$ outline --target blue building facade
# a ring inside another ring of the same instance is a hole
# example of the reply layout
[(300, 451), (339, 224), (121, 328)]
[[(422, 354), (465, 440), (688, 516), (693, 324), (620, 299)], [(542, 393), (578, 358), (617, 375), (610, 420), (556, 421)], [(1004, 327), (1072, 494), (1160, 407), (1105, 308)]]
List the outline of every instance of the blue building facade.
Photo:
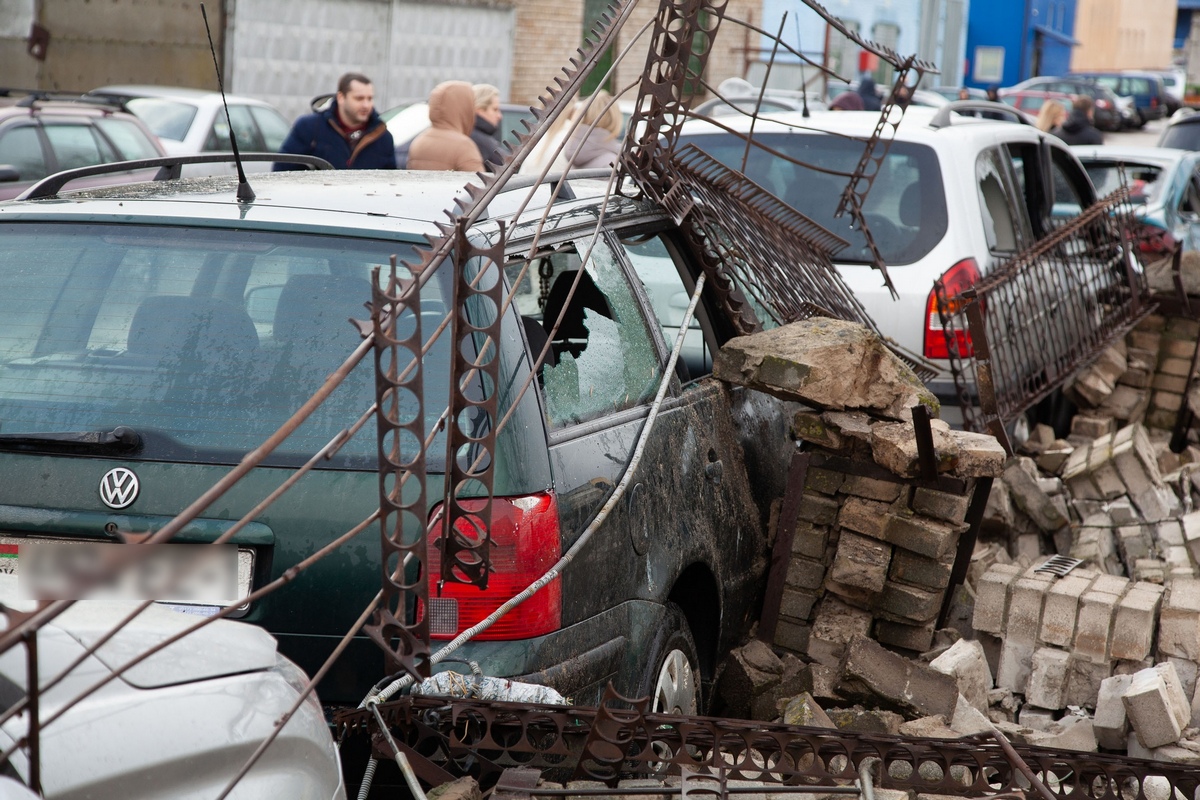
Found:
[(969, 11), (966, 42), (966, 85), (981, 88), (994, 85), (1007, 86), (1034, 76), (1065, 74), (1070, 70), (1071, 48), (1077, 43), (1073, 37), (1076, 15), (1076, 0), (992, 0), (973, 3)]
[[(972, 4), (967, 0), (822, 0), (822, 5), (835, 17), (861, 37), (889, 47), (903, 56), (913, 54), (938, 66), (941, 75), (928, 77), (922, 84), (961, 85), (967, 30), (968, 6), (984, 4), (985, 0)], [(884, 84), (893, 81), (892, 68), (859, 49), (799, 0), (763, 0), (763, 29), (771, 32), (782, 31), (784, 41), (818, 63), (824, 63), (840, 76), (853, 80), (867, 72)], [(780, 51), (776, 58), (777, 64), (793, 63), (798, 60)], [(764, 51), (769, 52), (772, 42), (765, 38), (761, 44)]]

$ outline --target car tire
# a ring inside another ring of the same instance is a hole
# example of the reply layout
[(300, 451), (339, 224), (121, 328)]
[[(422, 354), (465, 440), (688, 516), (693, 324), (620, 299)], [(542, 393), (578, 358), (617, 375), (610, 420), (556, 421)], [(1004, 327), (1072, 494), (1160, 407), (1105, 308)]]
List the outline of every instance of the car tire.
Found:
[(667, 602), (663, 624), (654, 639), (650, 648), (638, 695), (649, 698), (651, 713), (675, 713), (689, 715), (698, 714), (701, 707), (701, 687), (697, 649), (686, 617), (678, 605)]

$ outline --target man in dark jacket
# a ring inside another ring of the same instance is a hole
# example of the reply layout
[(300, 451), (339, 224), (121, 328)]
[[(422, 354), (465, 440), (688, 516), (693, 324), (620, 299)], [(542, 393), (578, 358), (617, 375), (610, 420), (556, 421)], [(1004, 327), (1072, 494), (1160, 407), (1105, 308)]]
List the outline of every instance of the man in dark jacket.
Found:
[(1103, 145), (1103, 135), (1093, 126), (1093, 103), (1091, 98), (1085, 95), (1072, 96), (1072, 110), (1066, 121), (1052, 132), (1069, 145)]
[(495, 86), (488, 84), (475, 84), (473, 88), (475, 100), (475, 116), (474, 127), (469, 136), (479, 149), (485, 168), (491, 171), (492, 165), (499, 165), (503, 159), (499, 133), (502, 116), (499, 100), (499, 91)]
[[(393, 138), (373, 105), (373, 88), (369, 79), (359, 73), (347, 73), (339, 79), (336, 96), (327, 109), (298, 118), (280, 148), (280, 152), (315, 156), (325, 159), (336, 169), (396, 169)], [(276, 163), (274, 170), (300, 169), (300, 165)]]

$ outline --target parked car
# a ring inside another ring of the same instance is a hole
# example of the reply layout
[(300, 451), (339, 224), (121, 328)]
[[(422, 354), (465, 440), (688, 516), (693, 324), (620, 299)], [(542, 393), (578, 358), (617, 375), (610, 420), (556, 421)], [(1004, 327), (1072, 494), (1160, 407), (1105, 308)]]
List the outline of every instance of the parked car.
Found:
[[(142, 119), (159, 138), (168, 154), (175, 155), (231, 151), (230, 121), (241, 152), (278, 152), (290, 129), (290, 123), (269, 103), (245, 96), (225, 95), (229, 113), (228, 122), (220, 93), (185, 88), (142, 85), (113, 85), (92, 90), (89, 95), (121, 103), (126, 110)], [(232, 164), (192, 165), (185, 168), (184, 175), (235, 174)], [(266, 172), (272, 167), (269, 161), (244, 164), (247, 172)]]
[[(381, 117), (387, 125), (397, 149), (398, 156), (407, 161), (408, 147), (418, 134), (429, 128), (428, 103), (422, 101), (389, 109), (381, 113)], [(530, 106), (510, 103), (500, 103), (502, 118), (497, 134), (502, 142), (515, 143), (517, 139), (517, 134), (526, 132), (522, 120), (528, 120), (531, 124), (534, 118)]]
[[(43, 94), (34, 93), (16, 97), (0, 95), (0, 200), (16, 197), (38, 180), (62, 170), (105, 163), (161, 156), (165, 154), (162, 146), (151, 131), (135, 117), (107, 104), (55, 99)], [(153, 175), (149, 170), (119, 172), (100, 177), (80, 179), (71, 185), (76, 188), (144, 180)]]
[(1133, 98), (1134, 115), (1130, 122), (1133, 127), (1141, 128), (1149, 121), (1162, 118), (1166, 111), (1166, 93), (1161, 77), (1151, 72), (1141, 72), (1126, 71), (1118, 73), (1101, 72), (1073, 73), (1081, 77), (1088, 78), (1109, 89), (1117, 96)]
[[(738, 114), (752, 114), (757, 109), (760, 114), (766, 114), (787, 111), (803, 111), (806, 101), (802, 98), (770, 94), (760, 99), (757, 95), (751, 96), (729, 97), (725, 100), (714, 98), (696, 106), (692, 111), (696, 116), (720, 117)], [(827, 105), (818, 99), (810, 98), (806, 102), (810, 112), (827, 110)]]
[(1064, 93), (1035, 90), (1019, 90), (1007, 93), (1001, 97), (1001, 101), (1018, 109), (1033, 117), (1037, 116), (1043, 105), (1050, 99), (1059, 102), (1069, 113), (1073, 107), (1072, 96)]
[(983, 90), (971, 87), (945, 86), (938, 85), (936, 86), (921, 86), (920, 88), (940, 95), (948, 101), (953, 101), (961, 99), (960, 94), (965, 87), (968, 95), (965, 99), (980, 100), (987, 100), (987, 93)]
[[(753, 136), (763, 147), (751, 147), (746, 175), (802, 213), (851, 243), (833, 256), (836, 267), (883, 334), (907, 351), (921, 356), (943, 371), (929, 386), (946, 405), (943, 416), (951, 419), (958, 406), (948, 368), (948, 355), (933, 288), (939, 277), (954, 291), (970, 285), (1051, 229), (1051, 210), (1040, 206), (1042, 175), (1053, 176), (1054, 214), (1066, 215), (1094, 202), (1095, 193), (1086, 173), (1064, 143), (1028, 125), (958, 115), (956, 109), (970, 110), (972, 100), (939, 109), (909, 108), (898, 127), (866, 197), (864, 216), (900, 297), (894, 300), (872, 265), (872, 255), (861, 232), (853, 227), (850, 215), (833, 217), (847, 179), (791, 162), (765, 149), (819, 166), (823, 170), (852, 173), (879, 117), (872, 112), (826, 112), (802, 121), (798, 115), (778, 115), (758, 122)], [(740, 166), (745, 148), (743, 140), (704, 121), (687, 122), (679, 141), (702, 149), (725, 164)], [(725, 123), (739, 132), (749, 132), (749, 122), (733, 118)]]
[(1195, 109), (1185, 106), (1179, 110), (1168, 119), (1157, 143), (1157, 147), (1190, 150), (1200, 150), (1200, 113)]
[(1158, 75), (1162, 80), (1165, 92), (1166, 113), (1167, 117), (1173, 114), (1183, 106), (1187, 79), (1186, 70), (1177, 66), (1169, 69), (1157, 70), (1143, 70), (1147, 72), (1152, 72)]
[[(39, 717), (44, 724), (80, 694), (84, 699), (38, 730), (41, 797), (210, 798), (218, 796), (286, 713), (309, 678), (277, 651), (275, 641), (259, 628), (226, 620), (216, 621), (150, 657), (88, 694), (96, 683), (150, 648), (196, 623), (196, 617), (151, 606), (87, 658), (82, 654), (133, 610), (129, 604), (92, 601), (77, 604), (37, 631), (38, 673), (42, 684), (71, 668), (65, 678), (38, 698)], [(345, 798), (338, 753), (316, 697), (310, 697), (284, 727), (268, 753), (239, 783), (229, 797)], [(29, 685), (25, 647), (20, 645), (0, 654), (0, 675), (6, 689), (5, 709), (26, 696)], [(17, 714), (0, 726), (0, 748), (7, 750), (30, 734), (28, 714)], [(27, 751), (21, 748), (5, 763), (5, 775), (27, 784), (33, 779)], [(0, 631), (8, 628), (7, 618), (0, 618)], [(0, 796), (10, 797), (7, 787), (0, 786)]]
[(1146, 245), (1163, 247), (1171, 241), (1180, 243), (1185, 252), (1200, 250), (1200, 152), (1168, 148), (1133, 147), (1118, 145), (1080, 146), (1072, 148), (1088, 172), (1099, 195), (1106, 195), (1120, 187), (1123, 173), (1136, 212), (1142, 221), (1170, 234), (1169, 241), (1157, 236), (1148, 240)]
[[(933, 107), (941, 107), (951, 101), (940, 92), (923, 88), (913, 89), (910, 105)], [(859, 83), (855, 80), (848, 83), (836, 81), (829, 81), (827, 87), (827, 103), (831, 104), (839, 95), (849, 91), (857, 92)], [(883, 85), (876, 83), (876, 93), (882, 101), (892, 90), (892, 85)]]
[[(225, 474), (291, 415), (361, 341), (349, 318), (365, 319), (373, 270), (394, 256), (410, 262), (462, 193), (462, 174), (328, 171), (256, 175), (257, 201), (238, 203), (233, 179), (182, 180), (93, 193), (68, 204), (27, 200), (0, 206), (0, 438), (0, 528), (17, 546), (41, 534), (101, 542), (109, 525), (132, 531), (156, 530)], [(543, 187), (520, 221), (510, 218), (525, 193), (501, 194), (467, 235), (482, 247), (506, 230), (504, 278), (516, 296), (500, 319), (501, 404), (514, 414), (495, 445), (492, 568), (487, 590), (450, 583), (431, 602), (432, 636), (445, 641), (475, 623), (542, 574), (581, 533), (620, 477), (648, 413), (679, 321), (676, 300), (699, 272), (664, 209), (615, 197), (600, 215), (606, 181), (580, 179), (538, 226), (551, 192)], [(628, 697), (674, 692), (660, 667), (701, 675), (679, 699), (684, 709), (696, 709), (700, 685), (708, 690), (719, 657), (742, 636), (764, 573), (767, 514), (787, 472), (789, 407), (765, 395), (726, 386), (709, 377), (712, 353), (724, 342), (714, 305), (695, 323), (698, 337), (648, 441), (638, 484), (560, 579), (455, 653), (502, 677), (530, 676), (582, 704), (595, 703), (610, 679)], [(237, 602), (372, 514), (379, 507), (378, 451), (372, 424), (233, 537), (241, 560), (234, 584), (212, 604)], [(313, 673), (380, 587), (380, 544), (374, 528), (239, 614), (276, 635), (282, 652)], [(182, 533), (185, 542), (210, 542), (375, 402), (373, 366), (369, 357), (285, 443)], [(384, 673), (382, 652), (360, 635), (319, 688), (326, 703), (357, 703)], [(430, 431), (447, 405), (450, 344), (444, 335), (424, 358), (424, 410)], [(452, 266), (446, 263), (423, 288), (421, 310), (427, 334), (452, 309)], [(444, 495), (445, 431), (426, 452), (431, 513)], [(552, 359), (520, 398), (513, 397), (562, 311), (563, 321), (551, 343)], [(464, 310), (479, 325), (488, 309), (470, 303)], [(583, 287), (567, 305), (566, 290), (577, 276)], [(137, 435), (91, 436), (120, 426)]]
[(1072, 95), (1086, 95), (1092, 98), (1094, 109), (1094, 123), (1098, 129), (1108, 131), (1120, 131), (1125, 125), (1121, 112), (1121, 106), (1114, 92), (1090, 79), (1070, 77), (1045, 76), (1032, 78), (1000, 91), (1001, 99), (1012, 92), (1029, 89), (1062, 93)]

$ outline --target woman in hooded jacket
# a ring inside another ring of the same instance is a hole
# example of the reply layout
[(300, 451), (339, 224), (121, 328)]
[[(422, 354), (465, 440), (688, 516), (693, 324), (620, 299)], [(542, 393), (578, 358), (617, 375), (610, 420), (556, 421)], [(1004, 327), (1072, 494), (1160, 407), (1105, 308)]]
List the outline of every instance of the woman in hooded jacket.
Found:
[(577, 116), (578, 125), (568, 138), (561, 156), (565, 169), (591, 169), (612, 167), (621, 151), (621, 131), (623, 124), (622, 116), (610, 93), (605, 90), (599, 90), (590, 98), (583, 101), (584, 106)]
[(472, 84), (462, 81), (446, 81), (435, 87), (429, 97), (429, 115), (431, 126), (414, 139), (409, 150), (407, 168), (411, 170), (441, 170), (482, 172), (484, 167), (479, 148), (469, 136), (475, 125), (475, 97)]

